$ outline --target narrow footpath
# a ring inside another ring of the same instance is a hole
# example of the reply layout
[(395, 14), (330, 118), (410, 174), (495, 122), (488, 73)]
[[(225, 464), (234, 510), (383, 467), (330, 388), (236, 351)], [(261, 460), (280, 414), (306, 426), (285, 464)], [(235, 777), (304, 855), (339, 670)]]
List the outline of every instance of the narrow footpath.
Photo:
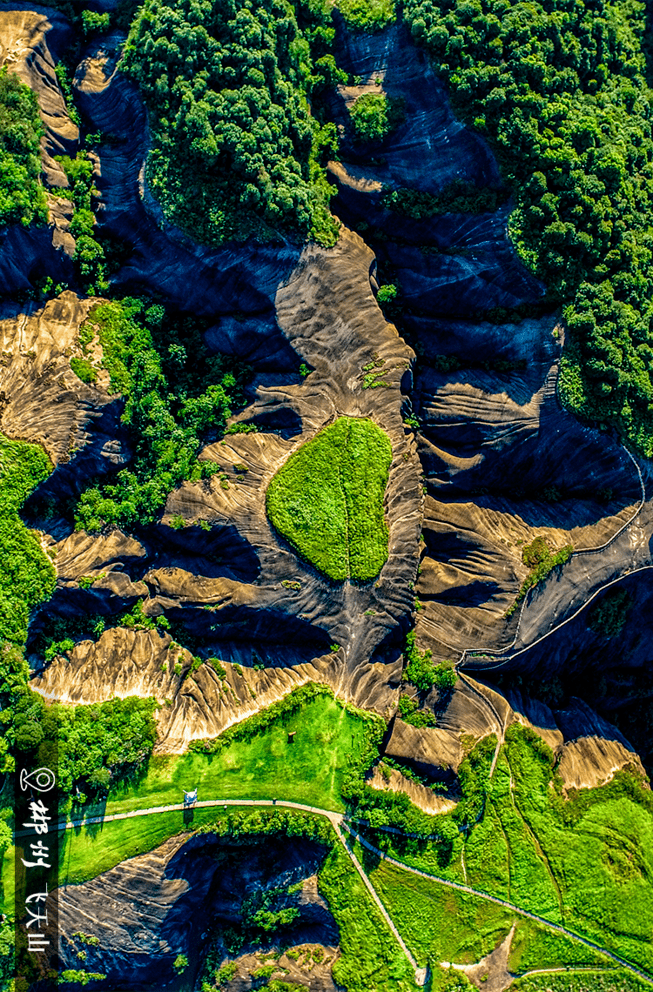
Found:
[[(504, 907), (518, 915), (543, 925), (605, 955), (607, 958), (653, 986), (653, 977), (612, 952), (592, 941), (562, 926), (521, 908), (507, 901), (471, 887), (414, 868), (387, 855), (368, 841), (347, 823), (343, 813), (290, 801), (278, 800), (217, 799), (197, 802), (192, 808), (265, 807), (288, 808), (327, 817), (333, 826), (336, 834), (370, 895), (414, 970), (416, 982), (422, 987), (425, 983), (428, 969), (418, 967), (418, 963), (404, 942), (368, 876), (343, 836), (344, 831), (381, 859), (402, 870), (446, 887), (463, 892)], [(56, 829), (61, 831), (161, 813), (184, 810), (184, 803), (174, 804), (68, 821), (61, 821), (56, 824)], [(17, 838), (28, 831), (16, 831)], [(401, 833), (395, 827), (392, 833)]]

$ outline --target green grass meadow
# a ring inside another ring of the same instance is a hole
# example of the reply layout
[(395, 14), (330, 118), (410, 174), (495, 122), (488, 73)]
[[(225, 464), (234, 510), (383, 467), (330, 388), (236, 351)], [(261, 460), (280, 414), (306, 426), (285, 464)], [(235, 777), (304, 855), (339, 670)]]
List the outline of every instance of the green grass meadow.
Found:
[(341, 417), (292, 454), (270, 482), (266, 499), (267, 512), (274, 527), (297, 551), (302, 557), (332, 580), (341, 582), (348, 578), (362, 582), (370, 581), (379, 573), (388, 556), (388, 530), (384, 515), (384, 497), (392, 456), (391, 444), (386, 434), (369, 419)]
[(611, 965), (609, 959), (582, 944), (519, 916), (510, 910), (473, 895), (457, 891), (410, 873), (378, 858), (361, 846), (356, 845), (356, 852), (366, 869), (372, 882), (400, 933), (420, 964), (450, 962), (471, 965), (493, 950), (508, 935), (514, 923), (515, 929), (511, 946), (510, 968), (517, 973), (537, 967)]
[[(328, 696), (319, 696), (306, 704), (300, 711), (284, 717), (248, 740), (236, 741), (217, 754), (188, 753), (177, 756), (154, 756), (142, 778), (122, 783), (110, 792), (105, 810), (107, 814), (141, 808), (179, 803), (183, 800), (183, 791), (198, 787), (200, 800), (217, 799), (269, 799), (280, 798), (335, 811), (345, 810), (339, 791), (349, 761), (359, 756), (366, 742), (366, 721), (347, 709), (344, 704)], [(295, 731), (294, 741), (288, 742), (288, 731)]]
[[(542, 741), (525, 728), (509, 728), (491, 780), (487, 780), (489, 765), (477, 763), (486, 779), (473, 779), (474, 796), (485, 796), (477, 819), (465, 813), (466, 795), (452, 813), (434, 818), (434, 830), (446, 820), (469, 823), (467, 831), (448, 831), (450, 841), (424, 841), (371, 830), (372, 841), (407, 864), (504, 899), (590, 939), (653, 974), (653, 798), (632, 775), (620, 774), (608, 785), (563, 797), (555, 783), (554, 759)], [(154, 758), (141, 778), (122, 783), (110, 793), (105, 814), (179, 803), (185, 790), (198, 786), (200, 799), (293, 801), (327, 810), (345, 810), (341, 792), (345, 777), (369, 749), (369, 720), (326, 693), (309, 699), (300, 709), (283, 711), (269, 724), (236, 737), (212, 753), (195, 752)], [(446, 987), (440, 963), (472, 964), (494, 949), (515, 925), (508, 967), (518, 976), (540, 968), (610, 969), (613, 963), (598, 951), (478, 896), (453, 890), (390, 864), (357, 843), (355, 850), (390, 915), (418, 962), (434, 966), (433, 990)], [(327, 856), (320, 883), (341, 929), (343, 953), (335, 978), (353, 992), (413, 989), (413, 976), (398, 946), (376, 914), (341, 846)], [(130, 858), (154, 849), (170, 837), (207, 825), (221, 816), (220, 806), (190, 811), (178, 810), (69, 829), (60, 836), (60, 883), (79, 884)], [(13, 850), (5, 854), (2, 875), (5, 894), (12, 890)]]

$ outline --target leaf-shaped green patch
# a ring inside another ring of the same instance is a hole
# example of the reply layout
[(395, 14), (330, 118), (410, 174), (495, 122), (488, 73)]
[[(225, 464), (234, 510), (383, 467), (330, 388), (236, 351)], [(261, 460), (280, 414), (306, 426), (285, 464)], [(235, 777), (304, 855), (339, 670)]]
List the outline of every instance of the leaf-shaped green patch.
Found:
[(266, 499), (267, 512), (274, 527), (297, 551), (300, 555), (328, 577), (336, 581), (368, 581), (377, 575), (388, 556), (388, 530), (384, 517), (384, 496), (392, 455), (391, 444), (386, 434), (369, 419), (343, 417), (321, 431), (292, 455), (271, 480)]

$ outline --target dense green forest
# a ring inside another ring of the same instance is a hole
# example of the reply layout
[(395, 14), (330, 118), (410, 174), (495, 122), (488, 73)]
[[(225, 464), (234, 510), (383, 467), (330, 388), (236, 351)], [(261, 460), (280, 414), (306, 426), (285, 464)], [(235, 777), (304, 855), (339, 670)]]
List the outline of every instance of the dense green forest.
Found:
[(319, 0), (266, 0), (256, 4), (248, 0), (146, 0), (134, 21), (124, 53), (123, 68), (138, 82), (149, 109), (154, 141), (147, 168), (150, 184), (168, 220), (211, 246), (230, 239), (271, 238), (277, 230), (302, 239), (309, 235), (325, 244), (334, 244), (337, 227), (326, 206), (331, 192), (319, 160), (336, 139), (333, 125), (321, 127), (310, 114), (307, 98), (332, 78), (336, 66), (328, 51), (334, 34), (326, 4)]
[(6, 65), (0, 69), (0, 230), (7, 224), (20, 223), (26, 226), (32, 222), (44, 222), (47, 218), (47, 205), (45, 195), (39, 181), (41, 168), (40, 157), (40, 139), (44, 130), (39, 114), (36, 96), (14, 73), (9, 72)]
[(560, 384), (563, 400), (575, 412), (595, 421), (613, 423), (647, 456), (653, 455), (653, 343), (652, 316), (653, 274), (651, 220), (653, 205), (653, 140), (651, 128), (651, 99), (641, 41), (645, 23), (644, 5), (630, 0), (549, 0), (510, 3), (506, 0), (406, 0), (405, 15), (416, 40), (427, 46), (437, 67), (449, 84), (457, 113), (490, 139), (516, 200), (509, 231), (523, 262), (546, 284), (550, 302), (563, 305), (568, 331)]

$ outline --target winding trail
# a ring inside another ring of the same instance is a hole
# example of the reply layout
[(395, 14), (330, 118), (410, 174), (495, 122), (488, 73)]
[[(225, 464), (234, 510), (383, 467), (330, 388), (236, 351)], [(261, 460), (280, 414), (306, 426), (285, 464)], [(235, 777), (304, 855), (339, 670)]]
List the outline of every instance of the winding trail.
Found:
[[(291, 801), (275, 800), (215, 799), (196, 802), (192, 808), (265, 807), (288, 808), (327, 817), (333, 826), (336, 834), (370, 895), (414, 970), (417, 985), (424, 986), (427, 975), (427, 968), (421, 968), (403, 940), (368, 876), (343, 836), (344, 831), (381, 859), (402, 870), (452, 889), (462, 892), (501, 906), (522, 917), (532, 920), (568, 937), (600, 953), (653, 986), (653, 977), (617, 955), (589, 939), (500, 898), (461, 883), (455, 882), (414, 868), (387, 855), (368, 841), (346, 821), (343, 813)], [(184, 803), (129, 811), (68, 821), (60, 821), (51, 828), (60, 831), (174, 811), (184, 811)], [(28, 831), (16, 831), (15, 837), (26, 835)]]
[[(573, 612), (543, 634), (528, 641), (528, 634), (535, 633), (541, 618), (536, 618), (527, 623), (528, 608), (536, 597), (546, 588), (553, 589), (553, 584), (547, 580), (532, 589), (521, 605), (515, 634), (511, 644), (499, 650), (466, 648), (455, 666), (458, 673), (468, 663), (476, 662), (475, 671), (480, 674), (484, 670), (500, 667), (519, 655), (540, 644), (573, 620), (600, 594), (630, 575), (653, 568), (647, 546), (645, 551), (643, 533), (640, 540), (630, 541), (627, 549), (619, 549), (619, 538), (630, 538), (629, 531), (640, 516), (646, 504), (646, 487), (640, 466), (630, 450), (623, 448), (636, 469), (640, 490), (640, 499), (632, 514), (605, 543), (599, 546), (579, 549), (573, 552), (570, 559), (571, 566), (587, 556), (593, 556), (609, 550), (615, 561), (603, 563), (606, 570), (619, 569), (620, 575), (599, 583), (590, 593), (584, 593), (579, 601), (578, 594), (581, 587), (591, 583), (592, 577), (589, 569), (575, 588), (578, 605), (574, 604), (574, 595), (567, 596), (562, 588), (555, 590), (551, 607), (555, 618), (568, 607), (577, 605)], [(638, 553), (640, 558), (648, 559), (646, 564), (637, 562)], [(570, 573), (569, 563), (566, 568), (568, 578)], [(574, 591), (574, 582), (570, 586)], [(524, 635), (524, 625), (527, 629)]]

